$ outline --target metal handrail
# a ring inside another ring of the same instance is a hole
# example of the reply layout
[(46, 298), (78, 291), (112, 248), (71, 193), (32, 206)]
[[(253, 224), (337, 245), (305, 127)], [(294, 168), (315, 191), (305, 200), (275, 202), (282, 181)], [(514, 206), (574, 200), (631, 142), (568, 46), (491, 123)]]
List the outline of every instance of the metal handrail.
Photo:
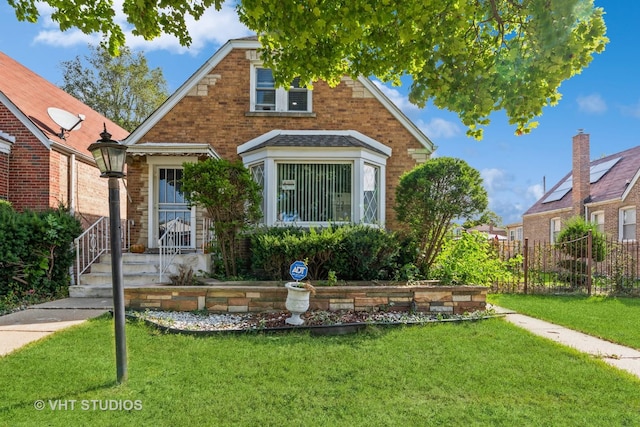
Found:
[[(78, 237), (74, 239), (74, 243), (76, 254), (76, 265), (75, 284), (79, 284), (81, 275), (104, 253), (110, 252), (110, 226), (108, 217), (101, 217), (89, 227)], [(130, 246), (130, 228), (133, 223), (133, 220), (121, 220), (121, 238), (123, 250), (128, 250)]]
[(210, 247), (211, 242), (215, 241), (215, 234), (213, 230), (213, 219), (204, 217), (206, 218), (203, 218), (202, 237), (203, 244), (202, 245), (203, 252), (206, 252), (207, 248)]
[(163, 275), (172, 263), (176, 256), (181, 253), (181, 247), (176, 244), (177, 233), (175, 229), (178, 223), (177, 221), (173, 221), (168, 227), (163, 235), (158, 239), (159, 257), (159, 281), (163, 283)]

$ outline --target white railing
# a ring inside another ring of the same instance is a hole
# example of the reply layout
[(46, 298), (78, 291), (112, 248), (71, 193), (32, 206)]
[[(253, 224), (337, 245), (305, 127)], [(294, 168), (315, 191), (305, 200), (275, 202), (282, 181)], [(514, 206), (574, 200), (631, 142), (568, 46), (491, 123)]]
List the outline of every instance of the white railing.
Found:
[(203, 252), (206, 252), (211, 247), (211, 243), (215, 241), (215, 234), (213, 228), (213, 222), (211, 218), (203, 218), (202, 239), (203, 244), (202, 245)]
[(181, 253), (180, 238), (183, 230), (177, 230), (178, 226), (182, 222), (175, 221), (171, 221), (167, 227), (164, 234), (158, 239), (159, 257), (159, 281), (163, 283), (163, 277), (165, 273), (174, 260), (175, 256)]
[[(101, 255), (110, 251), (110, 226), (108, 217), (101, 217), (79, 236), (74, 241), (76, 256), (75, 284), (80, 284), (80, 277)], [(130, 246), (130, 228), (133, 221), (129, 220), (121, 220), (121, 235), (122, 249), (127, 251)]]

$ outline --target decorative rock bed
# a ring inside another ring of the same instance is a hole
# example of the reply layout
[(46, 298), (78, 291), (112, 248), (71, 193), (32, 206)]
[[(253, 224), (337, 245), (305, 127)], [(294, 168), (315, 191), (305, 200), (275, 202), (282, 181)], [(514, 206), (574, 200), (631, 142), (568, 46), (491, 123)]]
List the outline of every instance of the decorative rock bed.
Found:
[(127, 313), (128, 318), (142, 321), (161, 330), (172, 333), (207, 335), (222, 333), (274, 332), (301, 331), (308, 331), (313, 335), (336, 335), (356, 332), (364, 329), (369, 326), (386, 326), (423, 325), (438, 322), (465, 321), (485, 319), (496, 316), (493, 311), (484, 311), (461, 315), (435, 315), (423, 313), (391, 312), (365, 312), (345, 311), (329, 312), (316, 310), (308, 312), (303, 315), (305, 322), (303, 326), (290, 326), (285, 323), (285, 319), (289, 316), (288, 312), (247, 313), (237, 314), (203, 314), (187, 312), (147, 311), (131, 311)]

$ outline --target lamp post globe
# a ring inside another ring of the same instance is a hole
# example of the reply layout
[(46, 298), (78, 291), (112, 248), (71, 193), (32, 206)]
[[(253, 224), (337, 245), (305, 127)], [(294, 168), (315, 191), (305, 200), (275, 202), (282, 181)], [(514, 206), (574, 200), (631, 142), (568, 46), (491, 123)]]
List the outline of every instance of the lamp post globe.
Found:
[(125, 176), (124, 171), (124, 166), (126, 162), (126, 154), (127, 146), (111, 139), (111, 135), (106, 128), (106, 124), (104, 124), (104, 131), (100, 134), (101, 138), (87, 148), (92, 154), (101, 173), (101, 177), (112, 178), (122, 178)]

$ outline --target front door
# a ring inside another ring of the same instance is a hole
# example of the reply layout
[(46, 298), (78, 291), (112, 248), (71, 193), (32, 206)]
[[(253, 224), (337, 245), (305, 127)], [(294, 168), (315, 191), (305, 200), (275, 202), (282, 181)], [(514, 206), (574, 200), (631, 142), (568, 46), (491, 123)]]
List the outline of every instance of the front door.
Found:
[(171, 231), (170, 238), (164, 244), (171, 247), (190, 248), (194, 248), (195, 240), (195, 228), (192, 218), (192, 209), (189, 207), (181, 190), (181, 182), (183, 171), (182, 167), (158, 167), (157, 172), (156, 210), (157, 238), (162, 238), (167, 231)]

